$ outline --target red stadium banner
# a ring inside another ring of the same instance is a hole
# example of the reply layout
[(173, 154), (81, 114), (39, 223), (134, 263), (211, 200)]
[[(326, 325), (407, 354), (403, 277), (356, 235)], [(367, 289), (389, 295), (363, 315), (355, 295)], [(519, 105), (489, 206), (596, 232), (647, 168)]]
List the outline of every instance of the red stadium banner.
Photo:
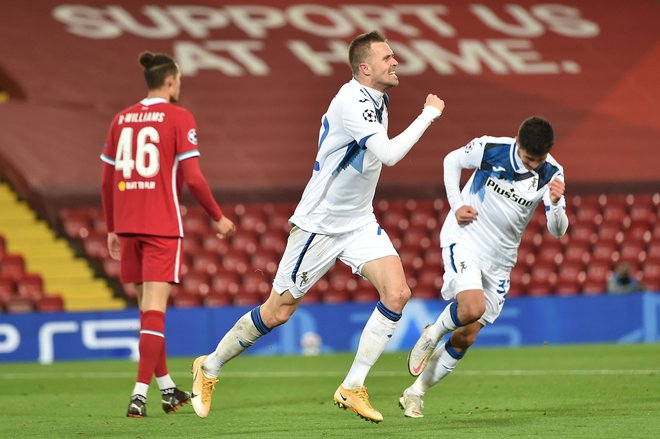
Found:
[(0, 22), (0, 90), (10, 97), (0, 108), (0, 172), (11, 173), (45, 197), (97, 193), (100, 169), (98, 157), (112, 114), (145, 96), (145, 88), (136, 59), (142, 49), (173, 54), (183, 71), (182, 103), (197, 117), (203, 168), (212, 185), (221, 192), (262, 191), (300, 193), (312, 171), (320, 119), (338, 88), (351, 77), (346, 54), (347, 43), (357, 34), (378, 28), (386, 34), (399, 62), (400, 86), (390, 92), (390, 137), (404, 129), (420, 109), (428, 92), (438, 94), (448, 104), (444, 116), (395, 169), (384, 171), (382, 186), (391, 194), (413, 190), (432, 194), (442, 187), (442, 159), (446, 153), (481, 135), (513, 136), (522, 119), (536, 113), (553, 121), (557, 135), (554, 156), (564, 165), (569, 193), (573, 184), (634, 184), (657, 189), (660, 181), (659, 115), (660, 37), (660, 6), (653, 0), (622, 2), (614, 0), (555, 1), (404, 2), (319, 2), (163, 1), (159, 2), (86, 0), (77, 2), (43, 1), (20, 4), (4, 0)]

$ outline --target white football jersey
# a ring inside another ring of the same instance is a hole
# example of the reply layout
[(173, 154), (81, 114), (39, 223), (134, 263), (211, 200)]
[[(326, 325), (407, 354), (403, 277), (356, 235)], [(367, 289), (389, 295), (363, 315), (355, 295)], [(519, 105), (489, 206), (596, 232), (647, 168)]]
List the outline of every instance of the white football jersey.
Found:
[(373, 199), (383, 163), (366, 148), (366, 142), (373, 135), (380, 132), (386, 133), (388, 124), (387, 95), (362, 85), (354, 79), (343, 85), (331, 102), (327, 111), (322, 118), (316, 159), (312, 176), (290, 221), (302, 229), (311, 232), (323, 234), (336, 234), (355, 230), (368, 223), (375, 220), (373, 209)]
[[(480, 257), (509, 270), (515, 265), (518, 249), (524, 231), (540, 201), (543, 200), (548, 213), (551, 205), (548, 184), (555, 176), (563, 180), (563, 169), (552, 156), (548, 155), (546, 162), (534, 171), (527, 171), (517, 153), (518, 147), (514, 138), (484, 136), (475, 139), (460, 149), (460, 166), (464, 169), (476, 169), (461, 191), (461, 197), (464, 204), (474, 207), (478, 214), (476, 219), (469, 224), (462, 226), (458, 224), (453, 209), (461, 206), (453, 206), (443, 225), (440, 236), (442, 248), (458, 243), (478, 253)], [(565, 200), (563, 196), (556, 208), (565, 209)]]

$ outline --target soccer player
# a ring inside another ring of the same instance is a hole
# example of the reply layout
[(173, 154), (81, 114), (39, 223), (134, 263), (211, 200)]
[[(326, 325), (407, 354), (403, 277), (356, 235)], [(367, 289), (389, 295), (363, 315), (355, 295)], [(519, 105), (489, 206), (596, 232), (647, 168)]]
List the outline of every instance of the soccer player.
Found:
[(183, 229), (179, 201), (184, 181), (193, 195), (213, 221), (220, 237), (229, 237), (236, 231), (233, 222), (225, 217), (213, 197), (200, 168), (196, 121), (189, 111), (175, 104), (180, 94), (181, 76), (178, 66), (169, 55), (144, 52), (139, 56), (148, 88), (148, 96), (136, 104), (119, 112), (112, 121), (101, 158), (104, 163), (102, 175), (102, 195), (105, 218), (108, 229), (108, 249), (112, 258), (121, 261), (120, 279), (124, 283), (137, 283), (141, 327), (139, 343), (140, 355), (137, 378), (126, 416), (140, 418), (146, 416), (146, 397), (151, 378), (155, 375), (162, 394), (162, 406), (166, 413), (175, 411), (190, 400), (190, 393), (179, 390), (168, 373), (164, 335), (165, 313), (171, 284), (180, 282)]
[[(483, 327), (494, 322), (501, 313), (509, 287), (509, 276), (515, 262), (522, 235), (540, 201), (544, 201), (548, 231), (558, 239), (567, 231), (568, 223), (565, 209), (563, 169), (549, 153), (554, 143), (553, 128), (548, 121), (540, 117), (530, 117), (522, 123), (515, 138), (483, 136), (448, 154), (444, 160), (444, 182), (452, 213), (445, 220), (440, 235), (445, 271), (442, 293), (445, 300), (453, 300), (443, 311), (435, 323), (427, 326), (410, 352), (408, 359), (409, 373), (418, 377), (412, 386), (404, 390), (399, 401), (405, 416), (416, 418), (423, 417), (423, 397), (428, 389), (449, 374), (463, 357)], [(458, 185), (462, 169), (476, 169), (461, 192)], [(436, 347), (441, 338), (452, 332), (448, 341)]]
[(396, 74), (397, 61), (384, 36), (375, 31), (356, 37), (349, 46), (349, 60), (354, 78), (340, 88), (321, 121), (316, 159), (311, 178), (290, 221), (292, 229), (274, 281), (272, 291), (265, 303), (242, 316), (221, 340), (212, 354), (198, 357), (193, 364), (194, 379), (192, 405), (199, 417), (206, 417), (210, 411), (212, 393), (222, 366), (242, 352), (275, 327), (287, 322), (309, 289), (339, 260), (351, 267), (353, 272), (369, 280), (379, 292), (380, 298), (362, 333), (354, 363), (334, 395), (334, 402), (342, 408), (349, 408), (365, 419), (381, 423), (383, 416), (370, 405), (364, 381), (370, 369), (383, 351), (395, 328), (410, 294), (399, 257), (386, 232), (380, 228), (374, 216), (372, 202), (382, 165), (392, 166), (404, 157), (444, 108), (444, 102), (432, 93), (428, 95), (420, 115), (400, 134), (392, 139), (388, 139), (388, 98), (385, 91), (398, 85), (399, 79)]

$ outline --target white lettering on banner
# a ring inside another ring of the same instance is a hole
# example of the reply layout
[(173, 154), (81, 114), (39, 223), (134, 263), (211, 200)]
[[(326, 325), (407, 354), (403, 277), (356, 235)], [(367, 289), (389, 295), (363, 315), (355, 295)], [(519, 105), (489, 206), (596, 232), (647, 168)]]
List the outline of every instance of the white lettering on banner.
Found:
[[(139, 329), (139, 319), (118, 319), (116, 320), (89, 320), (81, 322), (82, 332), (81, 337), (83, 346), (88, 349), (94, 350), (123, 348), (131, 350), (130, 359), (137, 359), (138, 353), (139, 338), (137, 336), (133, 337), (107, 337), (99, 338), (97, 333), (109, 331), (133, 331), (137, 332)], [(48, 322), (43, 324), (39, 331), (39, 354), (38, 361), (43, 364), (52, 364), (55, 358), (55, 334), (77, 333), (79, 329), (79, 322), (71, 321), (60, 321), (58, 322)]]
[(78, 323), (74, 321), (62, 321), (60, 322), (49, 322), (42, 325), (39, 331), (39, 356), (38, 361), (43, 364), (51, 364), (54, 360), (54, 338), (57, 333), (74, 333), (78, 331)]
[[(346, 69), (346, 38), (361, 32), (376, 29), (396, 32), (398, 41), (391, 41), (402, 74), (419, 75), (430, 69), (440, 75), (493, 73), (498, 74), (578, 74), (581, 70), (579, 63), (569, 59), (545, 60), (531, 41), (549, 33), (568, 38), (593, 38), (601, 32), (598, 24), (583, 17), (580, 8), (558, 4), (517, 5), (509, 4), (497, 7), (474, 3), (450, 8), (437, 4), (351, 5), (328, 6), (312, 4), (297, 4), (279, 7), (260, 5), (232, 5), (216, 8), (200, 5), (142, 6), (137, 14), (117, 5), (94, 7), (79, 5), (59, 5), (53, 9), (53, 17), (65, 25), (68, 33), (92, 39), (116, 38), (126, 33), (148, 39), (175, 39), (183, 34), (199, 41), (174, 41), (174, 53), (184, 75), (194, 76), (203, 71), (216, 71), (227, 76), (265, 76), (272, 72), (259, 53), (268, 51), (268, 38), (271, 33), (287, 27), (302, 34), (284, 42), (290, 53), (318, 76), (334, 75), (336, 68)], [(519, 39), (473, 38), (456, 38), (474, 31), (474, 23), (461, 22), (462, 30), (448, 22), (452, 9), (464, 8), (487, 31)], [(245, 40), (212, 38), (232, 26), (249, 38)], [(305, 35), (326, 39), (321, 43), (305, 39)], [(434, 40), (433, 34), (443, 38)]]
[[(246, 71), (251, 74), (260, 76), (269, 74), (269, 68), (264, 62), (251, 52), (251, 50), (260, 50), (263, 46), (262, 42), (252, 41), (207, 41), (204, 48), (193, 42), (176, 41), (174, 47), (174, 56), (180, 63), (182, 75), (194, 76), (201, 70), (216, 70), (228, 76), (241, 76)], [(241, 65), (226, 57), (216, 54), (212, 50), (226, 51), (243, 64)]]
[(139, 322), (135, 319), (123, 319), (119, 320), (82, 321), (82, 340), (85, 347), (89, 349), (112, 349), (125, 348), (131, 350), (130, 359), (136, 361), (139, 359), (139, 338), (135, 337), (107, 337), (99, 338), (97, 333), (111, 331), (126, 331), (139, 329)]
[(204, 6), (168, 6), (167, 9), (172, 17), (179, 23), (182, 29), (194, 38), (209, 38), (209, 29), (217, 29), (226, 27), (229, 23), (229, 19), (218, 9)]
[[(343, 17), (342, 13), (328, 6), (317, 5), (293, 5), (287, 9), (287, 16), (293, 27), (309, 34), (326, 38), (333, 38), (349, 37), (354, 34), (354, 29), (351, 23)], [(322, 20), (313, 20), (309, 17), (317, 15)]]
[(0, 324), (0, 337), (4, 337), (4, 340), (0, 341), (0, 353), (10, 353), (14, 351), (19, 347), (21, 339), (19, 331), (11, 324)]

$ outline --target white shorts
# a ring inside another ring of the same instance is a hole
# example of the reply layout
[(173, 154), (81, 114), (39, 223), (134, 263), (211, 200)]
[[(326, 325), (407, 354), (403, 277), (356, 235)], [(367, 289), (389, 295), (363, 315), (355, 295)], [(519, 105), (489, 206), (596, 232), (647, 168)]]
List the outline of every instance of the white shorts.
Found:
[(362, 268), (365, 263), (387, 256), (398, 255), (387, 234), (374, 220), (358, 229), (347, 233), (335, 235), (325, 235), (308, 232), (294, 226), (290, 233), (285, 251), (280, 262), (273, 284), (273, 289), (280, 294), (289, 290), (294, 298), (300, 298), (332, 267), (337, 259), (341, 261), (352, 268), (353, 273), (362, 276)]
[(483, 325), (492, 324), (501, 313), (510, 284), (510, 272), (492, 263), (482, 260), (472, 251), (467, 251), (458, 244), (453, 244), (442, 249), (445, 268), (441, 293), (445, 300), (455, 300), (457, 294), (466, 290), (483, 290), (486, 307), (484, 314), (478, 321)]

